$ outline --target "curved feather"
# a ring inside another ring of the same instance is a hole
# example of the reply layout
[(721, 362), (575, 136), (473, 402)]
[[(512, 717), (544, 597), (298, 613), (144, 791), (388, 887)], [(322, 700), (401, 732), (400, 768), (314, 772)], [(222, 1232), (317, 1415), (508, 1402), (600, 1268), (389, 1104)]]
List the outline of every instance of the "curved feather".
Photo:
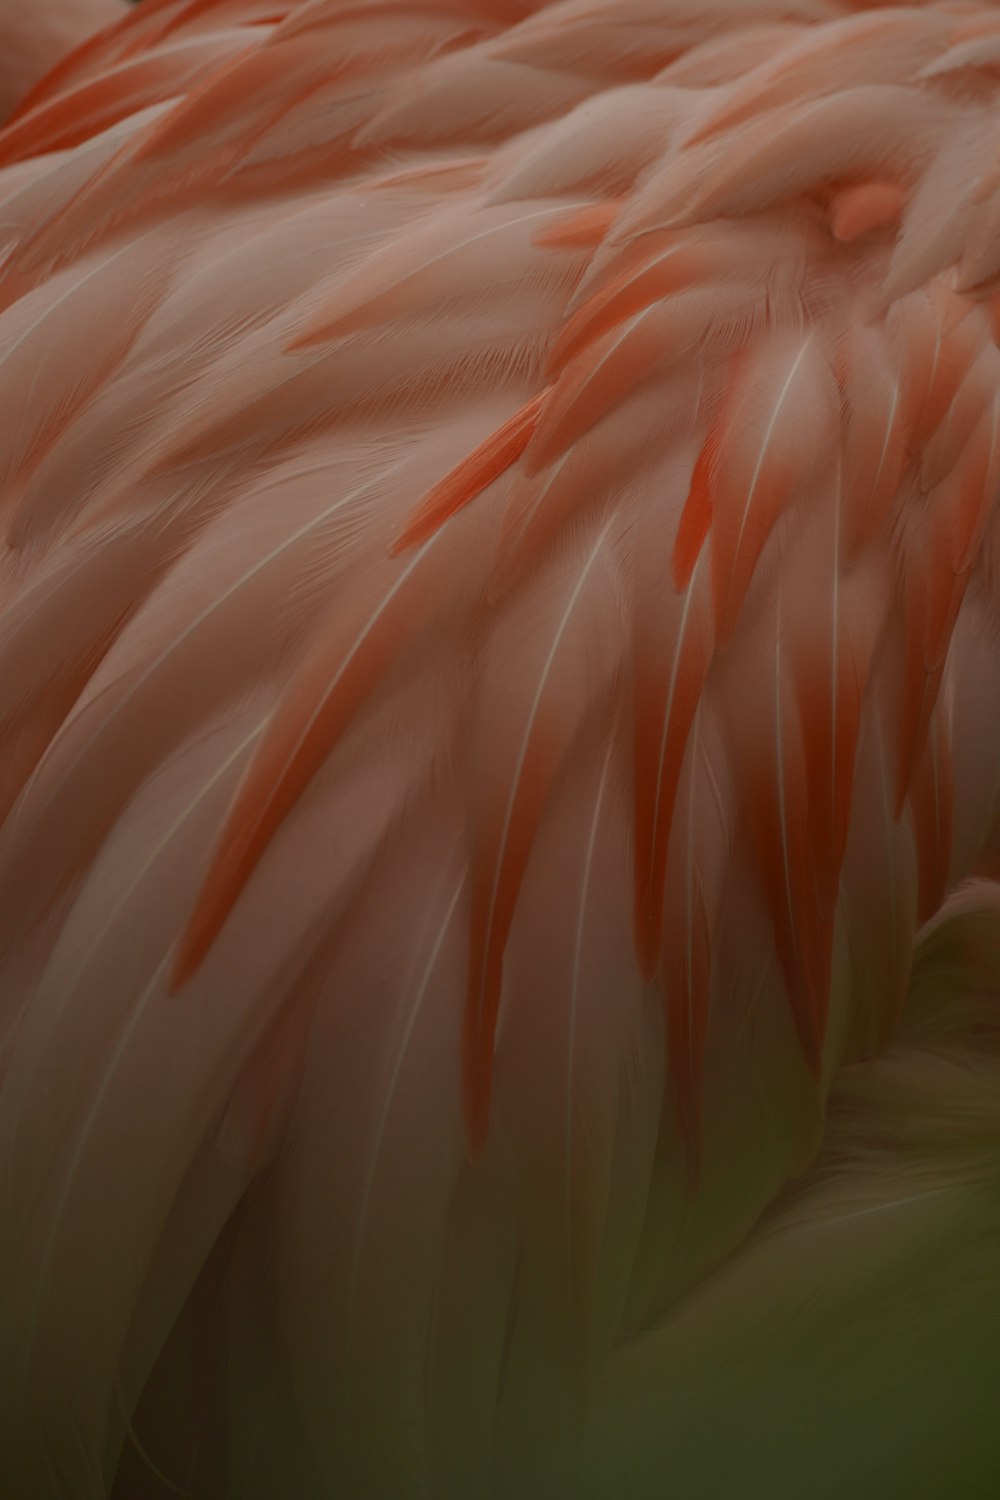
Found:
[[(821, 330), (814, 327), (800, 334), (777, 335), (736, 364), (727, 397), (715, 468), (711, 483), (713, 588), (720, 644), (730, 639), (761, 554), (787, 504), (802, 495), (831, 452), (836, 434), (839, 405)], [(808, 447), (800, 442), (803, 430), (811, 433)]]
[(484, 774), (470, 897), (471, 944), (463, 1056), (464, 1107), (470, 1148), (477, 1157), (485, 1145), (488, 1127), (496, 1023), (503, 975), (503, 955), (527, 861), (553, 783), (588, 706), (603, 685), (595, 673), (593, 653), (610, 608), (601, 566), (614, 520), (613, 516), (576, 556), (563, 563), (560, 584), (542, 602), (545, 624), (534, 632), (526, 659), (521, 660), (513, 643), (504, 652), (504, 632), (496, 632), (494, 648), (518, 663), (517, 673), (504, 682), (505, 711), (502, 738), (497, 724)]

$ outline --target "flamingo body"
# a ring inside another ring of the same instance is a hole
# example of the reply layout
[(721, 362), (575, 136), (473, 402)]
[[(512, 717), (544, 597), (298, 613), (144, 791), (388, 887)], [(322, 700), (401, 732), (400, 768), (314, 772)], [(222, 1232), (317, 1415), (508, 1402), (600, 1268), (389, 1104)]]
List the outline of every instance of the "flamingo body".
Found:
[(994, 1496), (1000, 1483), (1000, 1020), (1000, 515), (1000, 140), (996, 127), (1000, 18), (990, 4), (867, 7), (849, 0), (148, 0), (41, 80), (0, 132), (0, 995), (0, 1469), (11, 1495), (79, 1498), (604, 1497)]

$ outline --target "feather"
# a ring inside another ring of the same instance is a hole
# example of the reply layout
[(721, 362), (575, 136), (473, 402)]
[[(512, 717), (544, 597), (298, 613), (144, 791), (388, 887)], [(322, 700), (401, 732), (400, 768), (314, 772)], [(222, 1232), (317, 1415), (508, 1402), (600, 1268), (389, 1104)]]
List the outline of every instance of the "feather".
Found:
[[(589, 1363), (597, 1346), (603, 1345), (602, 1312), (615, 1279), (602, 1264), (609, 1242), (621, 1234), (622, 1216), (610, 1214), (615, 1152), (622, 1111), (632, 1114), (638, 1089), (633, 1060), (649, 1029), (644, 989), (632, 970), (621, 758), (625, 750), (619, 725), (605, 720), (576, 749), (539, 828), (512, 926), (504, 960), (506, 1003), (498, 1043), (493, 1101), (496, 1131), (516, 1172), (515, 1208), (520, 1238), (519, 1315), (511, 1336), (504, 1383), (513, 1392), (537, 1393), (549, 1370), (560, 1372), (546, 1424), (571, 1432), (587, 1392)], [(535, 983), (551, 1000), (545, 1007), (531, 1002)]]
[(829, 996), (832, 923), (817, 901), (815, 857), (810, 838), (807, 766), (789, 657), (788, 624), (780, 584), (770, 618), (753, 633), (734, 639), (727, 665), (727, 706), (732, 718), (729, 732), (740, 737), (741, 753), (737, 773), (740, 798), (773, 928), (775, 950), (782, 969), (802, 1051), (812, 1072), (819, 1070)]
[(982, 122), (975, 120), (963, 131), (954, 132), (929, 165), (909, 202), (889, 267), (884, 289), (887, 302), (906, 295), (960, 259), (977, 217), (972, 191), (987, 143), (987, 135)]
[(950, 75), (963, 73), (967, 70), (988, 72), (993, 75), (1000, 67), (1000, 37), (986, 30), (984, 34), (962, 36), (963, 28), (959, 28), (952, 40), (953, 44), (944, 52), (926, 64), (919, 74), (922, 79), (947, 79)]
[(195, 974), (271, 840), (359, 709), (422, 629), (428, 627), (446, 594), (441, 586), (454, 562), (451, 548), (438, 545), (445, 533), (438, 531), (404, 564), (388, 559), (353, 586), (348, 583), (281, 697), (272, 720), (237, 795), (194, 908), (181, 939), (171, 973), (171, 985), (176, 991)]
[(883, 559), (874, 555), (847, 571), (843, 570), (841, 536), (844, 499), (841, 477), (836, 474), (831, 485), (816, 494), (813, 525), (806, 523), (783, 559), (788, 579), (781, 595), (787, 626), (790, 670), (799, 712), (808, 796), (809, 839), (816, 884), (816, 899), (824, 919), (834, 916), (839, 898), (841, 870), (849, 833), (858, 739), (869, 678), (884, 628), (894, 580)]
[[(840, 407), (830, 366), (822, 348), (823, 332), (813, 327), (803, 334), (777, 334), (733, 366), (710, 491), (712, 510), (712, 580), (720, 645), (731, 637), (760, 555), (785, 507), (801, 494), (830, 454)], [(803, 431), (811, 433), (808, 447), (800, 441)]]
[[(351, 484), (349, 456), (298, 459), (262, 479), (235, 520), (224, 516), (132, 622), (64, 722), (36, 776), (30, 799), (4, 833), (3, 866), (20, 872), (9, 921), (25, 918), (22, 902), (48, 901), (63, 881), (86, 865), (109, 822), (162, 754), (169, 754), (219, 700), (224, 702), (272, 675), (294, 632), (329, 606), (329, 596), (311, 591), (302, 599), (304, 567), (318, 561), (329, 584), (352, 554), (351, 541), (368, 508), (392, 495), (405, 466), (420, 473), (421, 457), (410, 454), (362, 473)], [(137, 584), (145, 547), (156, 561), (161, 546), (168, 553), (177, 540), (157, 520), (139, 529), (131, 550), (115, 547), (109, 557), (129, 566), (125, 578)], [(24, 650), (37, 652), (41, 645), (37, 625), (29, 615)], [(80, 606), (103, 580), (93, 573), (81, 581)], [(37, 857), (53, 827), (60, 830), (57, 846), (43, 861)], [(277, 628), (270, 608), (279, 599), (288, 623)], [(284, 492), (286, 510), (273, 505), (277, 492)], [(333, 497), (323, 503), (331, 476), (335, 479)]]
[[(19, 1232), (0, 1239), (0, 1441), (12, 1494), (143, 1492), (154, 1482), (205, 1494), (644, 1494), (662, 1456), (682, 1493), (737, 1493), (749, 1472), (782, 1497), (809, 1490), (817, 1445), (760, 1444), (777, 1407), (815, 1429), (834, 1490), (893, 1489), (915, 1450), (883, 1399), (902, 1350), (911, 1416), (930, 1413), (924, 1260), (963, 1245), (962, 1286), (981, 1287), (995, 1225), (976, 1209), (995, 1176), (991, 912), (982, 876), (1000, 872), (998, 414), (993, 33), (986, 8), (757, 0), (147, 0), (40, 86), (0, 141), (0, 407), (5, 419), (0, 580), (0, 1131), (6, 1216)], [(962, 1417), (917, 1423), (950, 1488), (976, 1488)], [(879, 1425), (876, 1449), (814, 1423), (816, 1398), (852, 1389), (848, 1437)], [(734, 1350), (747, 1369), (745, 1423), (718, 1391)], [(993, 1301), (964, 1301), (991, 1328)]]
[(717, 419), (711, 427), (695, 462), (686, 500), (680, 517), (672, 555), (672, 573), (677, 589), (686, 589), (711, 528), (713, 516), (712, 499), (712, 487), (718, 462), (719, 445), (722, 437), (722, 423)]
[(488, 201), (498, 203), (582, 194), (605, 197), (621, 195), (630, 189), (642, 172), (659, 159), (672, 134), (690, 108), (689, 95), (660, 87), (631, 85), (588, 98), (557, 121), (514, 164)]
[(906, 197), (904, 190), (894, 183), (873, 181), (846, 188), (835, 196), (831, 214), (831, 231), (835, 239), (842, 243), (850, 243), (875, 231), (896, 228), (905, 209)]
[(508, 645), (503, 629), (495, 630), (491, 652), (496, 671), (503, 671), (503, 687), (495, 681), (505, 707), (498, 723), (489, 723), (489, 749), (484, 745), (483, 779), (477, 795), (477, 837), (472, 866), (469, 978), (463, 1049), (464, 1108), (470, 1151), (478, 1158), (485, 1144), (488, 1129), (495, 1032), (503, 975), (503, 957), (521, 883), (552, 785), (589, 705), (606, 685), (608, 645), (600, 643), (613, 615), (606, 574), (606, 553), (613, 517), (557, 570), (558, 588), (550, 586), (534, 606), (542, 612), (528, 641), (516, 642), (526, 619), (523, 605), (512, 625), (513, 636)]
[(723, 237), (714, 243), (700, 238), (671, 236), (663, 249), (626, 271), (618, 278), (610, 280), (574, 313), (562, 331), (550, 355), (549, 368), (555, 374), (589, 345), (655, 303), (704, 282), (730, 282), (737, 263), (742, 264), (741, 248), (731, 238)]
[(616, 225), (616, 235), (623, 239), (636, 233), (764, 211), (829, 184), (872, 177), (906, 183), (920, 171), (940, 129), (944, 111), (900, 85), (864, 85), (786, 109), (777, 123), (766, 115), (725, 136), (691, 147), (650, 174)]
[[(159, 203), (196, 200), (251, 158), (255, 145), (265, 161), (260, 176), (289, 183), (296, 152), (302, 155), (302, 171), (314, 171), (316, 155), (327, 162), (350, 161), (349, 137), (372, 112), (371, 100), (351, 101), (352, 82), (371, 74), (393, 76), (393, 46), (367, 37), (355, 51), (346, 50), (332, 85), (335, 99), (347, 91), (339, 112), (335, 107), (320, 144), (316, 142), (315, 124), (304, 142), (296, 140), (284, 153), (276, 141), (268, 149), (259, 144), (302, 96), (314, 108), (313, 94), (330, 81), (323, 50), (309, 34), (285, 34), (281, 27), (264, 46), (265, 35), (255, 27), (247, 39), (257, 42), (219, 71), (213, 72), (165, 114), (141, 130), (134, 129), (106, 170), (93, 178), (65, 208), (43, 221), (20, 250), (17, 270), (29, 279), (56, 254), (67, 260), (103, 239), (112, 230), (156, 215)], [(413, 48), (433, 50), (437, 29), (431, 19), (415, 20), (416, 38), (410, 37), (404, 22), (395, 33), (404, 60)], [(256, 100), (252, 118), (248, 117), (245, 101)], [(442, 21), (446, 34), (457, 22)]]
[(765, 112), (778, 113), (781, 109), (805, 99), (818, 99), (842, 90), (846, 71), (853, 86), (909, 82), (947, 29), (946, 17), (922, 12), (917, 26), (913, 14), (879, 10), (873, 14), (853, 16), (809, 32), (781, 49), (763, 65), (753, 69), (746, 81), (736, 86), (685, 141), (687, 147), (734, 128)]
[(430, 539), (448, 519), (466, 506), (504, 474), (522, 455), (530, 440), (549, 394), (545, 389), (522, 407), (431, 490), (394, 540), (390, 555), (396, 555)]
[(983, 346), (983, 329), (968, 304), (938, 280), (932, 283), (926, 293), (913, 294), (896, 305), (893, 334), (904, 352), (906, 417), (909, 450), (918, 452), (927, 444), (946, 415)]
[(428, 305), (446, 304), (457, 295), (473, 299), (497, 294), (498, 289), (531, 273), (525, 254), (533, 232), (563, 209), (547, 206), (512, 215), (507, 208), (485, 209), (470, 223), (466, 204), (462, 203), (457, 219), (449, 214), (434, 216), (424, 229), (419, 226), (399, 245), (389, 244), (359, 268), (288, 347), (293, 350), (309, 348), (415, 312), (422, 313)]
[(117, 154), (121, 147), (131, 136), (163, 115), (167, 105), (158, 104), (132, 114), (129, 118), (69, 151), (60, 152), (4, 169), (2, 234), (10, 237), (10, 252), (0, 270), (0, 306), (6, 308), (26, 291), (37, 287), (44, 278), (38, 274), (24, 274), (25, 248), (47, 223), (57, 218)]
[[(692, 0), (618, 0), (612, 9), (593, 4), (593, 0), (567, 0), (556, 6), (546, 6), (519, 27), (496, 49), (501, 56), (531, 61), (536, 66), (569, 68), (613, 84), (659, 71), (694, 46), (731, 27), (774, 20), (774, 5), (753, 3), (748, 6), (745, 0), (714, 0), (709, 4), (697, 4)], [(782, 6), (782, 17), (791, 20), (816, 20), (818, 12), (811, 0), (790, 0)]]
[(1000, 183), (976, 196), (975, 208), (963, 247), (955, 281), (956, 290), (962, 293), (973, 292), (981, 288), (985, 289), (1000, 272), (1000, 261), (997, 250), (998, 218), (1000, 214)]
[(0, 165), (53, 151), (62, 150), (85, 142), (138, 110), (173, 101), (190, 86), (247, 48), (247, 31), (235, 28), (159, 49), (155, 54), (130, 60), (63, 91), (48, 104), (38, 103), (0, 135)]
[[(93, 1292), (72, 1335), (93, 1357), (84, 1365), (74, 1360), (57, 1382), (69, 1414), (78, 1413), (91, 1431), (107, 1414), (94, 1415), (119, 1358), (121, 1340), (158, 1235), (193, 1155), (222, 1123), (240, 1080), (282, 1003), (312, 998), (297, 992), (296, 981), (324, 929), (332, 899), (345, 900), (399, 809), (399, 801), (373, 796), (372, 738), (341, 766), (319, 817), (338, 830), (334, 858), (323, 862), (329, 879), (309, 869), (316, 821), (304, 820), (286, 847), (291, 863), (281, 869), (267, 899), (275, 922), (236, 920), (236, 949), (224, 961), (229, 983), (208, 972), (190, 990), (194, 1010), (170, 1000), (166, 982), (172, 936), (193, 893), (227, 780), (212, 773), (238, 768), (233, 745), (246, 749), (248, 726), (258, 734), (266, 719), (259, 699), (231, 718), (224, 734), (199, 739), (161, 776), (152, 778), (105, 847), (57, 954), (18, 1063), (17, 1086), (5, 1092), (5, 1109), (54, 1087), (60, 1102), (56, 1110), (25, 1109), (23, 1123), (32, 1143), (22, 1162), (36, 1168), (17, 1184), (31, 1205), (22, 1243), (30, 1252), (17, 1270), (26, 1316), (19, 1321), (17, 1353), (32, 1411), (52, 1386), (54, 1361), (65, 1348), (51, 1331), (59, 1303), (46, 1294), (53, 1279), (79, 1277)], [(108, 1247), (103, 1215), (89, 1216), (86, 1205), (100, 1202), (115, 1218), (128, 1201), (130, 1230)], [(130, 928), (130, 968), (114, 975), (123, 922)], [(128, 1136), (127, 1154), (109, 1152), (108, 1141)], [(236, 1143), (222, 1134), (216, 1150), (223, 1153)], [(118, 1274), (102, 1280), (109, 1254)], [(81, 1068), (81, 1060), (97, 1052), (97, 1066)], [(412, 735), (404, 750), (411, 767), (415, 745)], [(283, 946), (290, 931), (296, 939), (291, 952)], [(192, 1038), (191, 1015), (201, 1016)], [(176, 1065), (162, 1068), (168, 1052)], [(181, 1285), (177, 1310), (188, 1291)]]
[[(634, 706), (634, 758), (635, 922), (638, 957), (643, 976), (650, 980), (660, 959), (668, 852), (677, 794), (687, 744), (714, 650), (708, 558), (701, 550), (682, 586), (673, 589), (668, 582), (670, 544), (661, 534), (665, 529), (662, 507), (647, 503), (647, 516), (640, 522), (633, 636)], [(668, 488), (677, 484), (680, 475), (669, 470), (663, 477)]]
[(755, 322), (765, 317), (749, 289), (732, 284), (680, 295), (665, 302), (650, 305), (577, 354), (559, 373), (543, 416), (524, 455), (525, 472), (530, 478), (552, 463), (613, 412), (651, 376), (660, 373), (672, 380), (679, 364), (716, 340), (725, 347), (739, 347), (753, 332)]
[(540, 230), (535, 237), (535, 243), (541, 248), (564, 249), (591, 249), (602, 240), (614, 222), (623, 200), (614, 198), (605, 201), (587, 205), (583, 208), (573, 210), (550, 227)]
[(5, 816), (108, 653), (169, 564), (170, 541), (141, 530), (121, 533), (93, 552), (74, 549), (55, 553), (49, 568), (39, 569), (28, 586), (12, 599), (0, 624), (0, 676), (6, 685), (6, 701), (0, 714), (3, 774), (0, 802)]
[[(741, 81), (762, 63), (771, 62), (776, 53), (802, 36), (805, 28), (801, 24), (769, 20), (762, 16), (749, 21), (737, 31), (712, 34), (694, 44), (656, 74), (658, 82), (693, 91), (712, 90)], [(710, 92), (705, 102), (694, 106), (707, 115), (714, 101)]]
[(929, 494), (923, 526), (916, 520), (908, 527), (908, 543), (904, 555), (902, 598), (906, 631), (898, 793), (901, 803), (920, 757), (939, 691), (950, 643), (970, 579), (970, 567), (983, 538), (996, 493), (997, 439), (997, 406), (994, 398), (988, 413), (984, 413), (954, 468)]
[(907, 405), (904, 395), (905, 365), (892, 362), (892, 347), (881, 328), (856, 321), (848, 330), (845, 354), (845, 400), (847, 416), (843, 455), (845, 495), (843, 542), (845, 560), (852, 563), (886, 525), (892, 506), (898, 499), (907, 456)]
[(948, 452), (941, 467), (953, 460), (927, 500), (935, 515), (935, 531), (955, 572), (961, 575), (971, 566), (983, 540), (985, 530), (996, 503), (1000, 438), (1000, 400), (993, 387), (993, 394), (982, 392), (987, 401), (980, 406), (980, 393), (976, 393), (970, 416), (957, 434), (951, 432)]
[[(69, 270), (23, 300), (0, 321), (0, 370), (8, 398), (0, 415), (10, 435), (3, 458), (2, 479), (10, 497), (18, 481), (61, 434), (123, 362), (155, 308), (165, 297), (173, 272), (162, 258), (162, 243), (155, 246), (147, 237), (96, 259), (96, 263)], [(44, 395), (31, 399), (39, 380)]]
[(720, 862), (713, 858), (723, 841), (711, 836), (713, 809), (708, 808), (705, 783), (709, 781), (703, 763), (706, 754), (699, 732), (700, 707), (691, 728), (684, 780), (672, 828), (673, 840), (668, 856), (674, 878), (662, 882), (667, 893), (662, 928), (662, 945), (659, 961), (665, 1008), (668, 1071), (675, 1098), (676, 1125), (681, 1140), (689, 1181), (698, 1184), (703, 1146), (704, 1065), (712, 987), (712, 934), (715, 930), (721, 893)]
[(982, 733), (982, 724), (993, 722), (998, 709), (998, 685), (992, 670), (996, 637), (991, 605), (992, 589), (985, 583), (988, 576), (986, 558), (981, 556), (980, 567), (965, 596), (948, 657), (948, 702), (953, 769), (954, 801), (954, 868), (990, 875), (997, 866), (997, 827), (1000, 810), (1000, 770), (990, 736)]
[(877, 678), (865, 705), (859, 734), (853, 794), (853, 813), (842, 872), (843, 909), (850, 964), (853, 1011), (861, 1048), (883, 1047), (894, 1032), (904, 1005), (916, 925), (917, 878), (910, 819), (897, 819), (893, 736), (890, 732), (891, 718), (881, 700)]
[(495, 561), (490, 582), (490, 597), (497, 600), (509, 589), (529, 580), (550, 547), (565, 545), (580, 524), (588, 524), (589, 515), (611, 506), (630, 506), (632, 496), (648, 489), (650, 463), (655, 462), (649, 437), (651, 417), (655, 414), (665, 434), (683, 436), (686, 424), (696, 421), (698, 394), (697, 383), (677, 375), (625, 397), (611, 420), (600, 424), (554, 462), (534, 475), (515, 469), (508, 489)]
[(398, 147), (431, 149), (460, 142), (467, 145), (498, 140), (539, 125), (567, 112), (588, 95), (586, 83), (563, 72), (549, 72), (491, 52), (470, 50), (436, 59), (412, 79), (403, 99), (390, 99), (351, 139), (355, 149), (384, 151)]
[(918, 922), (925, 922), (939, 910), (948, 889), (952, 849), (953, 809), (953, 779), (950, 746), (942, 730), (939, 717), (934, 717), (925, 741), (924, 750), (910, 784), (909, 803), (918, 856)]

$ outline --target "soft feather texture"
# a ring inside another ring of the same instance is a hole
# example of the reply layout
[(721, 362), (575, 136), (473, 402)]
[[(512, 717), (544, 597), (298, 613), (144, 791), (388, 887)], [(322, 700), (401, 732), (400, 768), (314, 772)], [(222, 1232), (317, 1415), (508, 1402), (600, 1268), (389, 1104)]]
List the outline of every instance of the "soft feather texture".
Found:
[[(20, 105), (30, 108), (35, 88), (46, 74), (96, 32), (113, 26), (124, 14), (124, 0), (60, 0), (56, 5), (26, 4), (19, 0), (4, 0), (0, 7), (0, 122), (6, 122)], [(85, 124), (78, 138), (83, 139), (90, 133)]]
[(1000, 1456), (986, 1395), (997, 1387), (997, 884), (1000, 873), (1000, 458), (996, 17), (991, 7), (815, 0), (147, 0), (43, 79), (0, 137), (0, 1195), (0, 1469), (7, 1493), (36, 1497), (622, 1496), (994, 1495)]

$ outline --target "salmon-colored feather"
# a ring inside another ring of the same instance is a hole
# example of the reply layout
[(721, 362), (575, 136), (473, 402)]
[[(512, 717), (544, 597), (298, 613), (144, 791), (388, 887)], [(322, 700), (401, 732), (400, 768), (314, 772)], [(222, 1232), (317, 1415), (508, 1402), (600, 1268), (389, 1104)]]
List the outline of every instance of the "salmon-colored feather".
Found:
[(641, 313), (600, 342), (598, 349), (566, 367), (553, 388), (525, 459), (525, 471), (531, 477), (557, 459), (594, 426), (625, 396), (657, 368), (668, 356), (669, 342), (664, 337), (671, 310), (654, 307)]
[(954, 567), (944, 533), (948, 518), (939, 510), (922, 536), (915, 536), (913, 548), (906, 556), (903, 591), (905, 640), (896, 811), (900, 811), (925, 747), (942, 684), (948, 649), (969, 580), (968, 571), (960, 572)]
[(555, 224), (541, 229), (535, 234), (535, 242), (539, 247), (557, 249), (589, 249), (600, 243), (612, 225), (621, 205), (621, 200), (611, 199), (573, 210)]
[(928, 734), (909, 791), (909, 804), (914, 827), (918, 859), (918, 920), (925, 923), (939, 909), (947, 889), (952, 850), (953, 806), (952, 799), (951, 749), (938, 719)]
[(810, 842), (807, 769), (792, 681), (782, 648), (781, 615), (778, 611), (764, 640), (770, 651), (760, 657), (742, 695), (742, 702), (752, 702), (750, 682), (759, 684), (758, 721), (746, 739), (739, 773), (748, 825), (774, 929), (774, 938), (802, 1050), (811, 1069), (819, 1070), (829, 1000), (831, 920), (817, 901), (815, 855)]
[(741, 345), (764, 317), (749, 291), (732, 282), (676, 296), (662, 303), (655, 302), (581, 352), (565, 366), (557, 378), (542, 421), (524, 458), (527, 474), (537, 473), (593, 428), (649, 377), (661, 371), (669, 377), (684, 359), (691, 359), (702, 347), (716, 341), (726, 349)]
[(433, 536), (404, 564), (384, 569), (382, 587), (374, 595), (368, 589), (352, 602), (353, 608), (335, 607), (329, 624), (293, 678), (248, 769), (174, 960), (171, 983), (177, 989), (196, 971), (269, 843), (361, 706), (402, 651), (420, 619), (431, 606), (421, 565), (431, 553), (437, 537)]
[(699, 392), (692, 381), (681, 382), (675, 375), (653, 391), (639, 390), (623, 399), (618, 419), (608, 431), (588, 435), (552, 463), (529, 475), (523, 465), (512, 471), (507, 489), (498, 545), (490, 583), (490, 598), (498, 598), (510, 588), (528, 581), (550, 548), (567, 544), (588, 516), (605, 512), (608, 506), (619, 504), (623, 495), (643, 488), (649, 458), (645, 419), (651, 405), (669, 409), (671, 426), (681, 433), (685, 420), (695, 420)]
[(243, 51), (249, 40), (242, 29), (231, 29), (163, 50), (151, 58), (141, 56), (76, 87), (65, 90), (47, 104), (38, 103), (0, 135), (0, 164), (49, 151), (63, 150), (85, 142), (135, 111), (155, 103), (171, 101), (203, 76)]
[(755, 70), (748, 82), (732, 91), (687, 140), (689, 146), (738, 126), (765, 112), (779, 113), (781, 108), (807, 98), (816, 98), (840, 89), (846, 58), (850, 58), (851, 85), (886, 82), (889, 78), (907, 78), (931, 53), (934, 43), (946, 32), (947, 22), (942, 16), (931, 13), (917, 26), (910, 15), (900, 16), (887, 9), (839, 20), (818, 32), (812, 31), (783, 49), (767, 64)]
[(831, 229), (835, 238), (844, 243), (850, 243), (874, 231), (887, 229), (898, 223), (906, 200), (904, 190), (896, 183), (867, 182), (845, 189), (835, 198), (831, 218)]
[(292, 350), (305, 348), (364, 329), (420, 309), (427, 304), (446, 303), (460, 287), (463, 296), (484, 296), (502, 287), (512, 268), (522, 265), (524, 243), (540, 223), (553, 218), (551, 205), (512, 215), (509, 210), (484, 210), (481, 219), (469, 225), (463, 204), (461, 229), (448, 216), (409, 237), (401, 247), (391, 246), (365, 264), (334, 295), (332, 301), (289, 346)]
[[(732, 636), (759, 558), (787, 504), (800, 496), (833, 448), (839, 407), (833, 375), (816, 329), (799, 335), (777, 336), (734, 365), (711, 484), (713, 585), (719, 637), (723, 644)], [(812, 437), (805, 447), (800, 436), (808, 428)]]
[(790, 580), (785, 596), (796, 623), (788, 645), (794, 689), (799, 708), (803, 752), (808, 788), (808, 822), (820, 915), (830, 917), (836, 910), (850, 825), (859, 736), (864, 705), (886, 618), (885, 596), (892, 580), (875, 558), (844, 571), (839, 536), (842, 523), (843, 486), (838, 475), (826, 527), (821, 522), (792, 555)]
[(704, 1144), (704, 1077), (713, 987), (712, 931), (718, 921), (724, 863), (724, 830), (718, 822), (718, 807), (709, 752), (701, 732), (710, 711), (700, 705), (692, 728), (673, 821), (659, 972), (665, 1008), (668, 1077), (673, 1088), (675, 1125), (682, 1143), (687, 1174), (692, 1185), (699, 1182)]
[(710, 926), (702, 892), (692, 871), (690, 882), (691, 902), (686, 907), (671, 901), (664, 929), (664, 953), (662, 963), (662, 981), (667, 999), (667, 1031), (668, 1065), (677, 1100), (677, 1124), (683, 1145), (689, 1178), (696, 1184), (699, 1176), (703, 1134), (702, 1113), (703, 1071), (711, 991), (712, 968)]
[(658, 554), (651, 550), (642, 565), (648, 579), (635, 620), (634, 666), (635, 680), (634, 776), (635, 784), (635, 890), (636, 940), (640, 966), (647, 980), (652, 978), (661, 955), (667, 859), (675, 806), (685, 752), (714, 648), (707, 558), (702, 551), (679, 594), (663, 581), (658, 589), (652, 578), (666, 575), (666, 550)]
[(558, 570), (566, 580), (545, 604), (545, 625), (531, 654), (538, 659), (510, 691), (509, 722), (489, 757), (497, 762), (495, 772), (486, 771), (483, 806), (472, 873), (469, 979), (464, 1037), (464, 1105), (470, 1149), (480, 1156), (487, 1139), (496, 1025), (503, 973), (503, 959), (518, 895), (537, 830), (556, 773), (580, 725), (586, 699), (601, 688), (593, 673), (584, 691), (571, 695), (571, 683), (595, 663), (583, 651), (584, 632), (593, 636), (595, 609), (589, 595), (607, 587), (599, 572), (612, 522), (607, 522), (580, 558)]
[(530, 441), (549, 396), (545, 389), (522, 406), (466, 459), (432, 489), (395, 538), (391, 549), (394, 555), (427, 540), (452, 516), (469, 504), (520, 459)]
[(915, 293), (899, 303), (898, 335), (904, 350), (904, 395), (909, 449), (917, 452), (929, 441), (948, 412), (981, 347), (981, 335), (978, 323), (964, 299), (960, 299), (941, 282), (935, 282), (927, 293)]
[(710, 431), (695, 462), (687, 497), (680, 518), (672, 556), (672, 568), (675, 584), (680, 589), (686, 588), (712, 525), (712, 489), (722, 435), (721, 424), (717, 422)]
[(662, 299), (694, 283), (719, 278), (721, 272), (732, 271), (732, 246), (724, 246), (729, 253), (712, 257), (711, 248), (697, 241), (677, 238), (661, 252), (635, 269), (608, 283), (575, 313), (563, 331), (552, 352), (549, 369), (556, 372), (588, 344), (595, 341), (657, 300)]
[(954, 571), (960, 575), (970, 567), (981, 544), (990, 513), (991, 500), (996, 490), (1000, 457), (1000, 396), (994, 395), (972, 430), (968, 432), (954, 466), (935, 488), (930, 500), (940, 518), (940, 533)]
[(847, 407), (844, 440), (844, 468), (845, 508), (843, 534), (844, 557), (849, 563), (878, 535), (898, 497), (906, 460), (907, 431), (902, 369), (894, 366), (882, 327), (858, 323), (848, 331), (845, 397)]

